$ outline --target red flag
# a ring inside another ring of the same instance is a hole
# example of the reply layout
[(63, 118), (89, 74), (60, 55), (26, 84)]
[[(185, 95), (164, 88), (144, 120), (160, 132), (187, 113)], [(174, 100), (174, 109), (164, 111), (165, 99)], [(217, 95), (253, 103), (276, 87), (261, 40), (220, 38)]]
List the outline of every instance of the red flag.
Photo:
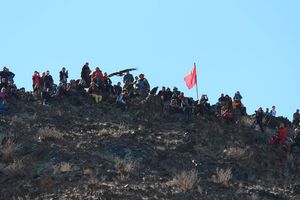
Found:
[(194, 87), (194, 86), (197, 82), (196, 66), (195, 62), (194, 65), (194, 66), (192, 70), (188, 75), (184, 77), (184, 81), (185, 81), (188, 88), (190, 89)]

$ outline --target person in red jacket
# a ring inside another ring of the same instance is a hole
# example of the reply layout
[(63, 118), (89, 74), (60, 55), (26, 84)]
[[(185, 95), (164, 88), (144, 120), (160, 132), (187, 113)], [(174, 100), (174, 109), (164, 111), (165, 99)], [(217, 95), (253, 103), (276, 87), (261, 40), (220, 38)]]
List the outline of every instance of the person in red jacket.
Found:
[(96, 70), (92, 73), (91, 78), (91, 82), (94, 82), (99, 88), (100, 84), (103, 82), (104, 77), (101, 70), (100, 71), (99, 67), (96, 67)]
[(40, 84), (41, 78), (39, 72), (35, 71), (34, 72), (32, 77), (33, 83), (33, 89), (34, 95), (38, 96), (38, 95), (40, 88)]
[(270, 143), (275, 145), (281, 143), (283, 145), (287, 144), (286, 143), (287, 128), (285, 127), (284, 123), (281, 122), (279, 128), (279, 133), (277, 135), (273, 136), (271, 141)]

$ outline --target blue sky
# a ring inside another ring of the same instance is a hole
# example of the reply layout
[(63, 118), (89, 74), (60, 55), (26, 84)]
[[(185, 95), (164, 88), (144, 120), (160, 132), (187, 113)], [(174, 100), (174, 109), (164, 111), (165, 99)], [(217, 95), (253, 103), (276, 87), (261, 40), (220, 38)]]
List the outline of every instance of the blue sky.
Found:
[(57, 81), (59, 71), (63, 65), (69, 70), (71, 78), (79, 78), (82, 65), (88, 61), (93, 69), (98, 66), (104, 71), (111, 72), (128, 67), (138, 67), (138, 71), (134, 75), (143, 72), (152, 86), (176, 86), (188, 96), (196, 97), (195, 88), (188, 90), (184, 83), (183, 78), (192, 68), (195, 61), (197, 66), (199, 93), (208, 95), (211, 103), (215, 103), (222, 92), (233, 96), (234, 92), (239, 90), (243, 96), (243, 100), (250, 114), (259, 106), (266, 107), (276, 106), (278, 114), (291, 118), (293, 112), (300, 107), (299, 79), (300, 67), (300, 40), (299, 15), (300, 1), (258, 0), (245, 1), (239, 0), (216, 0), (212, 1), (192, 0), (153, 0), (149, 1), (133, 0), (122, 1), (112, 0), (108, 1), (96, 0), (43, 0), (14, 0), (6, 1), (2, 0), (0, 4), (0, 22), (1, 26), (0, 37), (1, 42), (0, 55), (0, 66), (8, 66), (10, 70), (16, 73), (15, 81), (18, 87), (24, 86), (27, 90), (31, 89), (31, 75), (34, 70), (42, 71), (49, 70)]

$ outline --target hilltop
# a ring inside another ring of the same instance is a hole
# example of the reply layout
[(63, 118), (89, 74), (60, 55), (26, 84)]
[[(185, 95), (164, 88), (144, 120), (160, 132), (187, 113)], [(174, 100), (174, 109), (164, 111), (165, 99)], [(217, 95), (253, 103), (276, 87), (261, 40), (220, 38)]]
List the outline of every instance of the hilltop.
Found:
[(269, 128), (263, 133), (250, 127), (253, 119), (248, 116), (242, 117), (237, 124), (225, 124), (215, 116), (194, 116), (190, 123), (185, 123), (181, 114), (167, 114), (149, 117), (145, 111), (143, 106), (138, 104), (130, 106), (127, 110), (122, 110), (115, 105), (104, 101), (96, 105), (89, 97), (81, 96), (71, 96), (61, 100), (54, 100), (47, 106), (43, 106), (39, 102), (23, 98), (9, 97), (10, 109), (0, 114), (0, 138), (1, 142), (0, 153), (0, 199), (144, 199), (246, 199), (300, 199), (300, 165), (299, 150), (293, 157), (285, 154), (282, 150), (270, 146), (268, 142), (276, 130)]

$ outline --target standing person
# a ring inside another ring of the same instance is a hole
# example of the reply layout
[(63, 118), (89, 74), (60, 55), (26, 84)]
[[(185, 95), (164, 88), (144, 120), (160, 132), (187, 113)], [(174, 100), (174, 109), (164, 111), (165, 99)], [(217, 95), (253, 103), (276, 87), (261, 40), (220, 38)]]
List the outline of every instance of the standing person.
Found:
[(184, 93), (181, 93), (182, 96), (181, 101), (181, 106), (184, 116), (185, 121), (186, 123), (190, 122), (191, 118), (192, 108), (192, 102), (191, 104), (190, 99), (184, 96)]
[(49, 70), (47, 70), (44, 78), (44, 85), (47, 91), (51, 92), (53, 87), (54, 82), (52, 76), (50, 74)]
[(255, 120), (252, 126), (255, 126), (257, 124), (259, 125), (261, 132), (264, 132), (263, 124), (264, 114), (263, 110), (261, 107), (256, 111), (255, 112)]
[(60, 83), (67, 83), (68, 75), (68, 69), (67, 71), (65, 67), (64, 66), (60, 72), (59, 71)]
[(102, 73), (102, 72), (99, 67), (96, 67), (95, 71), (92, 73), (91, 78), (91, 82), (93, 82), (97, 85), (96, 86), (101, 88), (103, 84), (103, 81), (104, 77)]
[(237, 91), (234, 96), (233, 100), (236, 101), (240, 102), (242, 98), (242, 97), (239, 91)]
[(84, 82), (83, 84), (86, 88), (90, 86), (90, 75), (91, 71), (89, 67), (89, 63), (87, 61), (82, 68), (81, 74), (81, 78)]
[(295, 134), (294, 141), (290, 148), (290, 152), (292, 155), (294, 147), (298, 147), (300, 150), (300, 129), (298, 128), (297, 128), (293, 131), (295, 131)]
[(300, 122), (300, 116), (299, 109), (297, 109), (295, 113), (293, 115), (293, 122), (292, 123), (294, 127), (298, 127)]
[(36, 97), (37, 96), (39, 95), (40, 87), (41, 78), (39, 72), (35, 71), (34, 72), (32, 78), (33, 83), (32, 87), (33, 85), (33, 93)]
[(144, 97), (148, 96), (148, 94), (150, 90), (150, 86), (148, 81), (144, 76), (144, 74), (140, 74), (139, 77), (137, 84), (138, 90), (139, 88), (140, 96)]
[(13, 83), (13, 79), (15, 75), (12, 71), (11, 73), (7, 67), (3, 67), (3, 71), (0, 72), (0, 75), (2, 84), (5, 84), (7, 86), (9, 81)]
[(125, 76), (123, 77), (123, 81), (124, 85), (128, 80), (130, 83), (134, 83), (134, 79), (132, 73), (131, 75), (129, 71), (127, 71)]
[(276, 107), (274, 106), (272, 106), (272, 108), (270, 112), (270, 114), (272, 117), (276, 117)]

